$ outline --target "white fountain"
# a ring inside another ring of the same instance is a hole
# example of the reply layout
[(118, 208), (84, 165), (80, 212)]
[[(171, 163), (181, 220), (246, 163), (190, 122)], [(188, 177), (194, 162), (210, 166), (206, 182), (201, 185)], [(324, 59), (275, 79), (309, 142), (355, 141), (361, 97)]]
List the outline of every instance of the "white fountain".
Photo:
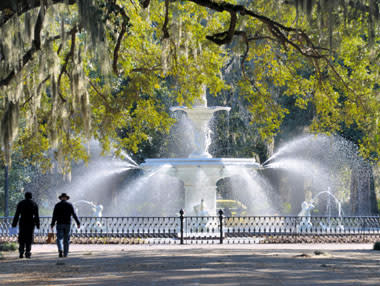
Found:
[[(201, 102), (196, 102), (192, 108), (182, 107), (172, 107), (171, 111), (184, 111), (192, 122), (194, 129), (193, 133), (195, 149), (187, 158), (172, 158), (146, 159), (141, 166), (145, 171), (152, 171), (165, 166), (170, 166), (169, 174), (178, 178), (184, 182), (185, 192), (185, 206), (184, 210), (187, 215), (200, 215), (197, 211), (202, 201), (203, 214), (216, 215), (216, 184), (218, 180), (229, 175), (226, 167), (240, 166), (238, 167), (256, 169), (262, 167), (252, 158), (212, 158), (208, 151), (209, 145), (211, 144), (209, 123), (212, 118), (214, 113), (218, 111), (229, 111), (231, 107), (226, 107), (218, 106), (208, 107), (205, 92)], [(199, 179), (201, 173), (202, 180)]]

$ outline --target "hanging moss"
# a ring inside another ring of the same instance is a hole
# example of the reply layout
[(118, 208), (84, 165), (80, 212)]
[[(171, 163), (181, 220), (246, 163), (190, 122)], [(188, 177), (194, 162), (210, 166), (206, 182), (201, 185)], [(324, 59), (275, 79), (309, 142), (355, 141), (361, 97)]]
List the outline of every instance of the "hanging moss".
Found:
[[(54, 4), (52, 0), (48, 0), (46, 14), (43, 18), (43, 26), (41, 32), (41, 49), (33, 53), (33, 57), (27, 65), (21, 65), (25, 53), (31, 48), (34, 37), (34, 30), (40, 8), (32, 9), (19, 17), (14, 17), (1, 27), (0, 48), (0, 79), (6, 78), (12, 70), (17, 74), (7, 87), (1, 91), (3, 110), (0, 125), (1, 129), (0, 139), (6, 162), (10, 162), (11, 147), (17, 135), (20, 104), (27, 103), (27, 111), (25, 115), (27, 129), (32, 130), (34, 135), (40, 132), (38, 115), (40, 112), (42, 95), (47, 92), (48, 109), (46, 114), (48, 139), (51, 147), (56, 150), (63, 141), (63, 136), (70, 136), (64, 140), (69, 141), (71, 134), (72, 115), (75, 114), (80, 119), (85, 134), (89, 139), (91, 132), (91, 108), (88, 91), (87, 80), (81, 56), (82, 49), (79, 45), (75, 46), (74, 54), (68, 60), (67, 70), (63, 76), (65, 78), (58, 87), (58, 77), (62, 71), (62, 61), (65, 55), (70, 48), (70, 41), (67, 32), (77, 24), (78, 19), (81, 27), (82, 42), (89, 38), (85, 48), (93, 54), (97, 59), (103, 74), (109, 74), (111, 69), (104, 28), (105, 21), (101, 18), (102, 12), (94, 0), (77, 0), (78, 14), (79, 18), (76, 17), (68, 0), (65, 0), (65, 4)], [(66, 160), (61, 151), (58, 155), (62, 174), (69, 176), (69, 165), (64, 165)], [(67, 78), (70, 82), (71, 88), (71, 95), (67, 91), (65, 86)], [(60, 34), (60, 39), (56, 41), (46, 41)], [(67, 24), (67, 11), (71, 14), (70, 24)], [(59, 53), (56, 52), (59, 45)]]
[(81, 116), (83, 123), (85, 131), (86, 136), (89, 140), (90, 138), (91, 118), (91, 114), (90, 105), (89, 96), (88, 92), (84, 92), (81, 97)]
[(25, 13), (24, 20), (24, 38), (28, 41), (30, 41), (32, 36), (32, 28), (34, 25), (35, 19), (32, 14), (32, 12), (29, 12), (29, 11)]
[(1, 133), (0, 135), (1, 143), (4, 148), (4, 160), (7, 165), (11, 166), (11, 157), (12, 145), (17, 135), (19, 126), (19, 103), (10, 101), (6, 103), (6, 108), (0, 123), (0, 127)]
[(102, 18), (102, 13), (99, 8), (95, 5), (93, 0), (77, 0), (78, 9), (80, 17), (81, 26), (84, 27), (91, 37), (92, 46), (95, 47), (101, 42), (104, 42), (105, 38), (105, 33)]

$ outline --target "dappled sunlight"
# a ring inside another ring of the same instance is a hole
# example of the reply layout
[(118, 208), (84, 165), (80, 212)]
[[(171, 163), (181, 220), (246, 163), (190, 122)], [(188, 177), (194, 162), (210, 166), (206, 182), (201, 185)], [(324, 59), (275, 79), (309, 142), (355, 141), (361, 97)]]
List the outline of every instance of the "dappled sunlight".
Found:
[[(274, 250), (257, 247), (243, 248), (222, 248), (212, 247), (202, 248), (174, 247), (158, 248), (134, 247), (129, 252), (127, 246), (124, 251), (101, 251), (102, 247), (97, 251), (95, 246), (91, 252), (73, 252), (68, 259), (59, 260), (53, 255), (44, 253), (35, 255), (33, 259), (28, 261), (11, 258), (0, 261), (2, 271), (0, 275), (0, 285), (47, 285), (113, 285), (245, 285), (280, 285), (284, 283), (288, 285), (327, 285), (331, 284), (343, 286), (356, 284), (365, 285), (378, 285), (377, 264), (380, 259), (380, 254), (366, 250), (334, 249), (326, 251), (326, 255), (317, 255), (310, 250), (303, 250), (301, 246), (289, 250), (283, 245)], [(58, 260), (62, 265), (55, 265)], [(308, 255), (302, 257), (303, 252)]]

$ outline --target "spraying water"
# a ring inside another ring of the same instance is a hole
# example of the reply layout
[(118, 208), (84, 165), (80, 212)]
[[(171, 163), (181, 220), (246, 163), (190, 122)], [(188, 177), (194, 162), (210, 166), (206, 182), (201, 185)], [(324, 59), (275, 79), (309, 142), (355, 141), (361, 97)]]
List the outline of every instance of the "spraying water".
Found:
[[(317, 201), (320, 196), (327, 197), (318, 204), (322, 205), (322, 201), (325, 206), (320, 208), (331, 212), (331, 203), (336, 204), (338, 209), (338, 215), (342, 216), (342, 201), (347, 203), (351, 199), (349, 195), (351, 191), (352, 178), (351, 173), (355, 167), (363, 171), (363, 160), (358, 154), (357, 147), (352, 143), (339, 136), (315, 135), (305, 135), (281, 146), (276, 153), (267, 160), (264, 164), (266, 169), (270, 169), (283, 170), (282, 183), (285, 179), (292, 183), (296, 179), (299, 181), (298, 194), (296, 186), (289, 186), (292, 191), (292, 197), (304, 198), (298, 204), (296, 200), (290, 199), (291, 203), (298, 205), (305, 200), (305, 196), (309, 192), (309, 196), (313, 196)], [(311, 206), (306, 205), (300, 210), (303, 212)], [(280, 187), (284, 187), (284, 183)]]
[[(258, 178), (261, 176), (257, 172), (251, 173), (248, 169), (235, 166), (231, 167), (226, 167), (226, 173), (232, 178), (231, 182), (233, 195), (236, 199), (244, 203), (248, 207), (247, 211), (247, 215), (274, 215), (276, 212), (274, 207), (269, 196), (268, 189), (266, 189), (262, 179)], [(239, 183), (239, 177), (243, 180), (244, 184)]]
[(183, 203), (182, 198), (182, 194), (183, 186), (179, 180), (169, 175), (171, 169), (171, 165), (163, 165), (139, 177), (132, 183), (129, 182), (125, 187), (120, 190), (117, 199), (117, 207), (114, 208), (113, 215), (130, 216), (173, 216), (177, 214)]

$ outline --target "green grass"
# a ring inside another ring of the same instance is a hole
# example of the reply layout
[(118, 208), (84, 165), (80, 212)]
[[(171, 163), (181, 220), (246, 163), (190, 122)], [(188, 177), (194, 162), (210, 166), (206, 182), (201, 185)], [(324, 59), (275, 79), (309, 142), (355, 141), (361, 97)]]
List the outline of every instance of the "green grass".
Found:
[(0, 251), (14, 251), (18, 249), (16, 248), (18, 248), (16, 243), (12, 242), (3, 242), (5, 243), (0, 243)]

